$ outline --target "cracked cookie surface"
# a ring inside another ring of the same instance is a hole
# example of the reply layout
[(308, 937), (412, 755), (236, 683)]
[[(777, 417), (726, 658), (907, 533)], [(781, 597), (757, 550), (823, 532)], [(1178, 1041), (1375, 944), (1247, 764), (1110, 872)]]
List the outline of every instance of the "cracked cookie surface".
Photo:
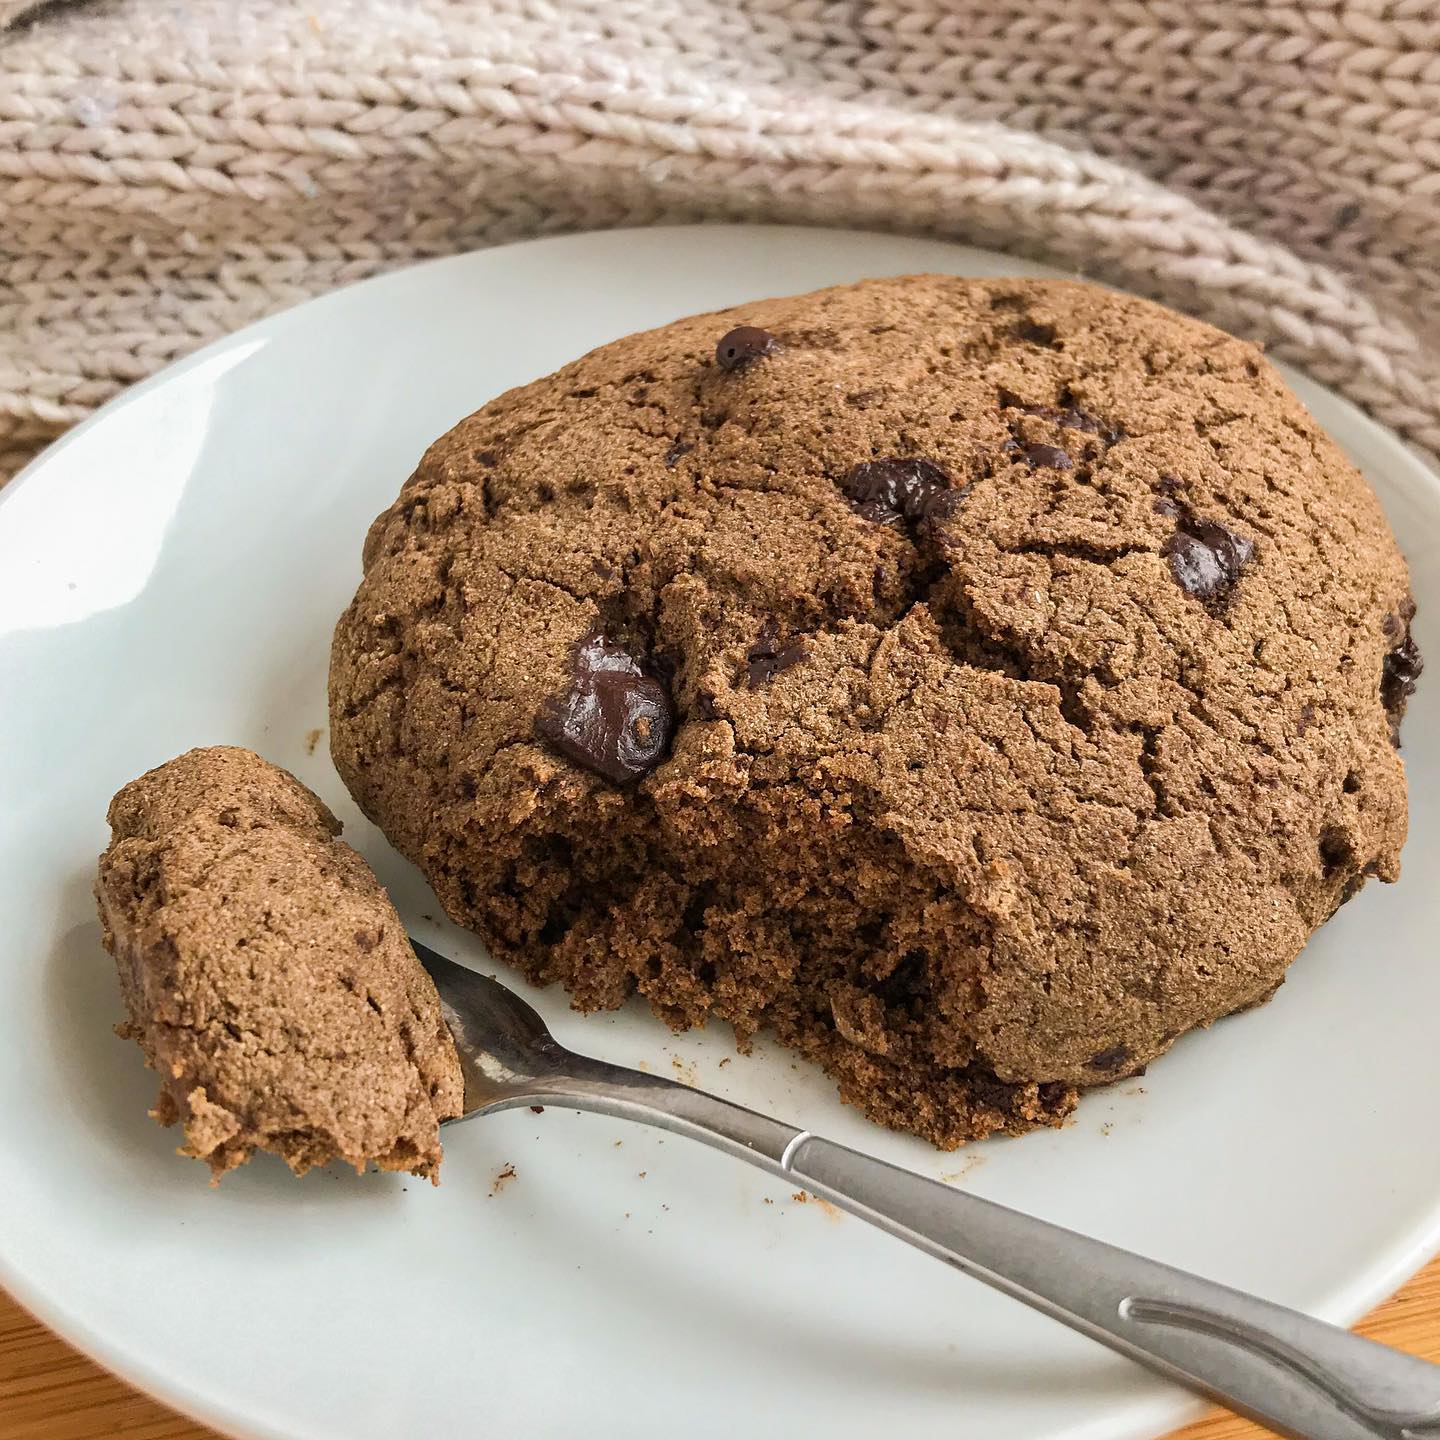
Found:
[(440, 1161), (439, 1122), (460, 1112), (463, 1096), (458, 1063), (432, 983), (410, 948), (405, 929), (384, 891), (359, 855), (335, 838), (340, 826), (320, 800), (291, 776), (245, 749), (194, 750), (140, 777), (119, 792), (109, 808), (112, 841), (101, 858), (97, 890), (106, 943), (116, 960), (129, 1019), (120, 1032), (137, 1040), (163, 1081), (155, 1118), (184, 1125), (184, 1153), (207, 1161), (215, 1179), (262, 1148), (281, 1155), (297, 1174), (339, 1158), (361, 1170), (367, 1162), (434, 1178)]
[(424, 871), (448, 912), (536, 980), (562, 982), (582, 1009), (613, 1007), (636, 989), (674, 1026), (726, 1019), (743, 1042), (762, 1025), (828, 1069), (851, 1104), (942, 1145), (1061, 1119), (1081, 1087), (1133, 1073), (1189, 1029), (1268, 997), (1312, 931), (1370, 875), (1395, 879), (1406, 823), (1405, 782), (1393, 738), (1412, 679), (1408, 576), (1374, 496), (1254, 347), (1155, 305), (1079, 283), (918, 276), (750, 304), (620, 340), (489, 404), (436, 443), (365, 541), (365, 577), (334, 638), (330, 690), (333, 758), (360, 805)]

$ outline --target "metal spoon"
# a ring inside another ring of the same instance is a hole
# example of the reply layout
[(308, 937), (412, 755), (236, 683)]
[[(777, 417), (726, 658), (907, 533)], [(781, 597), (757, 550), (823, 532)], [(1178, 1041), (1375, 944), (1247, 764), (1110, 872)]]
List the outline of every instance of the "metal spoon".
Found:
[(1239, 1413), (1300, 1440), (1440, 1440), (1440, 1367), (1301, 1314), (930, 1180), (687, 1086), (566, 1051), (552, 1038), (537, 1012), (509, 990), (415, 942), (414, 949), (436, 984), (464, 1075), (464, 1118), (543, 1102), (636, 1121), (694, 1138), (788, 1180), (955, 1267)]

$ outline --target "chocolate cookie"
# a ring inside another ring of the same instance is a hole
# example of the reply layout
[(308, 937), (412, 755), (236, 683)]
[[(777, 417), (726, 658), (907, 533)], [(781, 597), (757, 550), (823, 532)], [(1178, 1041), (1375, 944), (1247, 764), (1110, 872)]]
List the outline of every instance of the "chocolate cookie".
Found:
[(435, 1177), (441, 1154), (438, 1124), (461, 1111), (462, 1084), (455, 1050), (440, 1015), (438, 997), (385, 893), (360, 856), (334, 837), (341, 827), (321, 801), (292, 777), (244, 749), (193, 750), (122, 788), (109, 808), (113, 839), (101, 859), (97, 889), (106, 946), (116, 958), (129, 1019), (119, 1032), (137, 1040), (163, 1081), (155, 1118), (185, 1126), (184, 1154), (207, 1161), (216, 1179), (261, 1148), (280, 1154), (297, 1174), (335, 1159)]
[(1406, 825), (1405, 779), (1393, 737), (1417, 671), (1407, 573), (1374, 496), (1254, 347), (1158, 306), (1080, 283), (919, 276), (742, 306), (618, 341), (489, 404), (437, 442), (366, 540), (364, 581), (335, 633), (331, 677), (333, 758), (360, 805), (428, 875), (448, 912), (537, 981), (562, 981), (582, 1009), (612, 1008), (637, 989), (677, 1028), (723, 1017), (743, 1042), (761, 1025), (824, 1065), (868, 1116), (946, 1145), (1062, 1118), (1080, 1087), (1135, 1072), (1183, 1033), (1270, 995), (1312, 931), (1371, 875), (1394, 880)]

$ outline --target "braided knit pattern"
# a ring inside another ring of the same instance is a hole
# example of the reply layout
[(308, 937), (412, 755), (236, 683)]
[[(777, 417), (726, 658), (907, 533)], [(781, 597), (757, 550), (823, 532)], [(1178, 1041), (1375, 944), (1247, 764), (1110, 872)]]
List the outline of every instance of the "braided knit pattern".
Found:
[(1056, 262), (1165, 301), (1260, 342), (1342, 391), (1433, 456), (1440, 442), (1440, 4), (1435, 0), (300, 0), (107, 0), (0, 3), (0, 475), (118, 390), (207, 340), (322, 290), (420, 258), (541, 233), (683, 220), (746, 219), (876, 227), (951, 237)]

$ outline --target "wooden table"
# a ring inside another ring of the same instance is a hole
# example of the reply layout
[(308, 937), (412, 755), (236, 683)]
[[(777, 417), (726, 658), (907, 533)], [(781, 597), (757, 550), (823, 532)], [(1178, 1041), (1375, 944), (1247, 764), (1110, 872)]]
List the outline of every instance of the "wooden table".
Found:
[[(0, 1291), (0, 1440), (189, 1440), (217, 1440), (213, 1432), (185, 1420), (107, 1374), (28, 1317)], [(1362, 1332), (1440, 1362), (1440, 1263), (1438, 1259), (1359, 1327)], [(1265, 1433), (1247, 1423), (1216, 1414), (1188, 1428), (1174, 1440), (1257, 1440)]]

